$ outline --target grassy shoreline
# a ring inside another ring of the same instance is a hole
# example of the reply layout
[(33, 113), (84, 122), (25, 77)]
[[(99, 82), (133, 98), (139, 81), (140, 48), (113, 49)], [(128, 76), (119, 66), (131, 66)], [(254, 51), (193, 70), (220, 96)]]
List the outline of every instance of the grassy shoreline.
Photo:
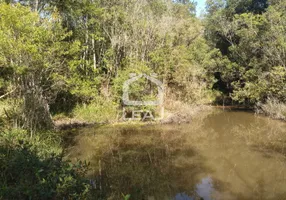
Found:
[[(111, 125), (124, 124), (139, 124), (137, 125), (144, 124), (171, 124), (190, 123), (199, 113), (204, 112), (210, 112), (214, 107), (207, 105), (189, 105), (180, 103), (180, 106), (176, 105), (171, 108), (165, 109), (165, 113), (163, 119), (157, 119), (154, 121), (133, 121), (131, 120), (125, 121), (119, 116), (120, 110), (117, 111), (116, 118), (112, 118), (108, 121), (104, 120), (100, 121), (96, 121), (84, 120), (88, 117), (79, 115), (71, 117), (65, 116), (54, 116), (54, 122), (56, 129), (60, 129), (60, 130), (64, 129), (75, 128), (90, 126), (98, 124), (107, 124)], [(93, 115), (97, 113), (89, 112), (88, 111), (89, 115)], [(105, 119), (105, 116), (102, 117)]]
[[(286, 110), (280, 108), (284, 108), (285, 104), (277, 103), (275, 100), (275, 103), (271, 102), (267, 102), (266, 104), (260, 104), (260, 107), (257, 106), (253, 108), (250, 108), (246, 106), (231, 106), (209, 105), (184, 105), (179, 108), (178, 107), (170, 109), (165, 109), (165, 114), (163, 119), (152, 121), (134, 121), (130, 120), (126, 121), (122, 120), (122, 118), (114, 119), (109, 120), (111, 121), (95, 121), (83, 120), (87, 116), (81, 117), (82, 116), (74, 117), (65, 117), (67, 116), (60, 117), (56, 116), (54, 122), (56, 129), (62, 130), (76, 128), (85, 127), (104, 124), (107, 125), (120, 125), (133, 124), (138, 125), (143, 124), (141, 125), (150, 124), (172, 124), (191, 123), (192, 119), (196, 117), (196, 115), (202, 112), (209, 112), (214, 109), (230, 110), (249, 111), (259, 115), (268, 117), (271, 119), (277, 120), (286, 121)], [(119, 116), (117, 113), (117, 117)]]

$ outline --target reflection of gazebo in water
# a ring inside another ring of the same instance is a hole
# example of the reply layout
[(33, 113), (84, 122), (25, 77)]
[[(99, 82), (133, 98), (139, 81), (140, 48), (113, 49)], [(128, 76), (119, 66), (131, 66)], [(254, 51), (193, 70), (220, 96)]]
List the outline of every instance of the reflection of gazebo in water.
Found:
[[(164, 95), (163, 84), (160, 80), (156, 79), (154, 74), (150, 76), (143, 74), (135, 75), (137, 74), (133, 73), (131, 74), (130, 75), (130, 79), (124, 82), (123, 89), (123, 95), (122, 100), (123, 98), (123, 104), (128, 106), (160, 106), (160, 113), (162, 119), (164, 113), (163, 102)], [(157, 100), (153, 101), (146, 101), (130, 100), (129, 96), (129, 92), (130, 86), (131, 84), (137, 81), (143, 77), (145, 78), (156, 85), (158, 91)]]

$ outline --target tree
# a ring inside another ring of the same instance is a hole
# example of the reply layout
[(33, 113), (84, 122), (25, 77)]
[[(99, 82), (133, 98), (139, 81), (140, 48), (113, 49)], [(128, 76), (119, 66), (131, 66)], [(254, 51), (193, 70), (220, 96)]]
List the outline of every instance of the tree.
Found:
[(67, 57), (71, 50), (69, 45), (64, 40), (69, 34), (64, 31), (61, 27), (56, 16), (50, 19), (41, 19), (38, 14), (29, 10), (29, 9), (19, 5), (12, 6), (7, 4), (0, 4), (0, 12), (1, 16), (0, 21), (0, 66), (2, 70), (11, 71), (7, 74), (4, 74), (4, 78), (9, 79), (15, 97), (19, 98), (19, 103), (21, 103), (22, 111), (20, 116), (21, 120), (20, 126), (28, 129), (33, 132), (38, 129), (47, 129), (52, 128), (53, 124), (49, 110), (49, 104), (53, 99), (57, 88), (62, 86), (62, 82), (57, 79), (62, 74), (67, 73), (68, 69), (65, 57)]
[[(228, 85), (229, 89), (223, 91), (234, 100), (241, 103), (246, 103), (252, 105), (259, 101), (264, 102), (267, 98), (272, 97), (276, 98), (280, 100), (284, 100), (285, 88), (281, 85), (285, 85), (284, 77), (285, 75), (283, 68), (285, 69), (285, 36), (285, 14), (285, 2), (277, 2), (273, 3), (265, 10), (268, 5), (268, 1), (244, 1), (245, 5), (229, 1), (225, 8), (221, 8), (208, 16), (207, 21), (207, 26), (206, 37), (215, 47), (219, 48), (223, 55), (226, 62), (222, 65), (218, 66), (217, 70), (220, 74), (218, 82), (223, 83), (219, 85)], [(218, 90), (224, 90), (221, 86)], [(280, 78), (275, 81), (274, 77)]]

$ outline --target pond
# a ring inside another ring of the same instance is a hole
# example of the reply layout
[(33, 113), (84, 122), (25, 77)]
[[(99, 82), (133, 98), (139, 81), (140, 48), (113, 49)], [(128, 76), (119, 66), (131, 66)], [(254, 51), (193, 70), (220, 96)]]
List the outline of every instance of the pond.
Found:
[(194, 119), (189, 124), (173, 125), (127, 125), (101, 126), (79, 129), (66, 151), (66, 157), (74, 161), (78, 159), (89, 161), (91, 167), (88, 176), (94, 189), (95, 199), (124, 199), (125, 195), (130, 195), (130, 200), (222, 200), (267, 200), (286, 199), (286, 123), (254, 115), (253, 113), (238, 111), (226, 111), (217, 110), (207, 114), (202, 114)]

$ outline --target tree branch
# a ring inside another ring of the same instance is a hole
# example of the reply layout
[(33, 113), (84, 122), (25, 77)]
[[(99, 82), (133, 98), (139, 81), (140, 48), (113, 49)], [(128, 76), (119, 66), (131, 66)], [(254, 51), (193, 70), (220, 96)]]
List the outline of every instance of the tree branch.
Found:
[(7, 96), (12, 93), (17, 89), (15, 87), (14, 89), (7, 93), (1, 96), (0, 95), (0, 99), (1, 99)]

